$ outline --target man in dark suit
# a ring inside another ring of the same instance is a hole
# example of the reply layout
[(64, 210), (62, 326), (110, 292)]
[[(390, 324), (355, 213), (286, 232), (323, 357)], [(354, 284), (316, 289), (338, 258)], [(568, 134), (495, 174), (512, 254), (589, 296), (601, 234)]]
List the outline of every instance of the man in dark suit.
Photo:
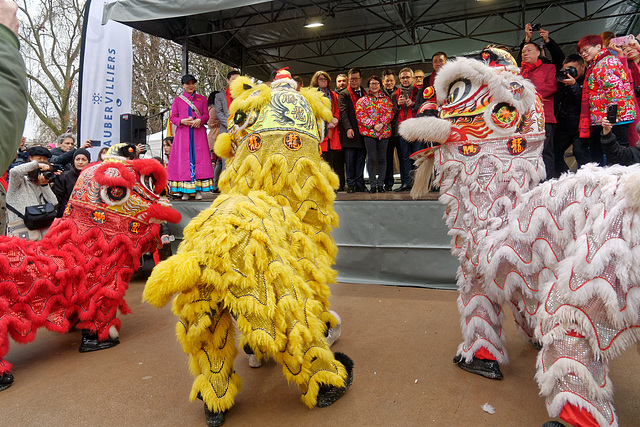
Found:
[(345, 165), (347, 189), (348, 193), (367, 191), (364, 181), (364, 170), (366, 154), (363, 137), (359, 132), (355, 111), (355, 105), (358, 99), (365, 95), (365, 91), (360, 85), (362, 80), (359, 68), (352, 68), (348, 73), (348, 85), (346, 89), (342, 90), (339, 95), (339, 102), (340, 119), (339, 123), (340, 129), (340, 138), (341, 144), (345, 153)]

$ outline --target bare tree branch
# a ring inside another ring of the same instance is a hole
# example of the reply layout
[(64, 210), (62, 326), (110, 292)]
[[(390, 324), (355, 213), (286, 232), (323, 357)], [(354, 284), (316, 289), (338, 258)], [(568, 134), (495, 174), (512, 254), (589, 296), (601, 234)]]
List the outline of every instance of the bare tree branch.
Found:
[[(19, 17), (22, 22), (19, 35), (21, 40), (22, 51), (28, 71), (28, 79), (30, 84), (29, 103), (31, 110), (53, 135), (49, 134), (47, 138), (58, 135), (70, 126), (75, 130), (75, 120), (77, 105), (77, 92), (75, 91), (79, 69), (80, 29), (83, 18), (84, 0), (17, 0), (20, 13)], [(39, 140), (44, 135), (38, 135)]]
[[(76, 132), (77, 120), (79, 59), (81, 44), (81, 29), (86, 0), (16, 0), (19, 7), (21, 50), (27, 67), (30, 90), (28, 101), (31, 109), (39, 121), (37, 141), (48, 142), (71, 126), (72, 131)], [(168, 114), (164, 115), (165, 123), (157, 116), (160, 112), (171, 107), (173, 100), (183, 90), (180, 84), (181, 70), (181, 47), (175, 43), (134, 30), (132, 39), (133, 49), (133, 88), (132, 113), (154, 118), (147, 122), (150, 132), (157, 132), (165, 126)], [(190, 71), (198, 78), (197, 92), (208, 96), (211, 91), (226, 88), (226, 74), (231, 68), (213, 59), (193, 54), (189, 54)]]

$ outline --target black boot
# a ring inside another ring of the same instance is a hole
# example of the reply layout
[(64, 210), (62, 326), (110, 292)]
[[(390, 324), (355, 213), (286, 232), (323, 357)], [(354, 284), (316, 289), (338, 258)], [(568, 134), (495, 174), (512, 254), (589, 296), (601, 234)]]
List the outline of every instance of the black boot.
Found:
[(209, 410), (206, 403), (204, 405), (204, 409), (206, 421), (208, 427), (217, 427), (223, 425), (225, 421), (225, 417), (224, 412), (220, 413), (214, 412)]
[(14, 382), (14, 378), (11, 372), (6, 372), (2, 374), (0, 374), (0, 391), (4, 390), (11, 386)]
[(541, 427), (566, 427), (565, 425), (557, 421), (549, 421), (542, 425), (544, 426)]
[(474, 357), (471, 363), (467, 363), (460, 355), (454, 356), (453, 362), (457, 364), (460, 368), (466, 371), (483, 376), (487, 378), (500, 380), (504, 377), (500, 370), (498, 362), (493, 360), (480, 359)]
[(316, 406), (321, 408), (329, 406), (337, 401), (349, 388), (353, 380), (353, 362), (345, 353), (336, 352), (334, 355), (336, 360), (343, 364), (347, 372), (347, 377), (345, 380), (345, 385), (342, 387), (329, 386), (321, 383), (318, 393)]
[(81, 344), (79, 350), (82, 353), (101, 350), (107, 349), (115, 346), (119, 344), (119, 338), (108, 338), (103, 341), (99, 341), (97, 334), (94, 334), (88, 331), (82, 331), (82, 337)]

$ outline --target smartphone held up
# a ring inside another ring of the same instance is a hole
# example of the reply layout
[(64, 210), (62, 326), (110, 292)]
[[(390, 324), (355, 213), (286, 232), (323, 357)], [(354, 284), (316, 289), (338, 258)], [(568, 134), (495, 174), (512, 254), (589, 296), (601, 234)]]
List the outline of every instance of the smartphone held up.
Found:
[(617, 122), (617, 117), (618, 105), (616, 104), (612, 104), (607, 107), (606, 113), (606, 117), (608, 122), (613, 125)]
[(609, 42), (611, 44), (619, 46), (628, 46), (633, 36), (631, 35), (627, 35), (625, 36), (612, 38)]

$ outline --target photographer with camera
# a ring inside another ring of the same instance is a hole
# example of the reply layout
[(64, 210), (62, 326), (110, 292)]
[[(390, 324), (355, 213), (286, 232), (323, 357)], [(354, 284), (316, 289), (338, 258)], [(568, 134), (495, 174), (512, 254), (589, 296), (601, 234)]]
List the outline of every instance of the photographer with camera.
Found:
[(563, 62), (565, 58), (565, 54), (556, 42), (549, 37), (549, 31), (543, 29), (540, 23), (533, 24), (527, 23), (524, 28), (525, 36), (519, 47), (518, 53), (516, 59), (517, 63), (521, 63), (522, 59), (522, 50), (525, 45), (532, 42), (532, 36), (534, 31), (538, 31), (542, 39), (541, 50), (546, 51), (546, 55), (543, 52), (543, 55), (548, 57), (555, 66), (556, 70), (561, 70)]
[(556, 79), (559, 83), (555, 98), (555, 109), (557, 122), (554, 136), (555, 166), (556, 177), (569, 170), (564, 158), (565, 151), (573, 144), (573, 153), (580, 167), (590, 160), (590, 153), (580, 145), (578, 128), (580, 115), (582, 92), (585, 70), (585, 62), (579, 54), (571, 54), (565, 59), (562, 69), (556, 73)]
[(36, 146), (29, 149), (29, 161), (13, 168), (9, 171), (10, 177), (6, 197), (6, 202), (8, 210), (8, 218), (7, 235), (33, 240), (40, 240), (48, 230), (48, 226), (40, 229), (33, 230), (26, 227), (24, 220), (20, 215), (26, 212), (27, 207), (45, 204), (57, 205), (57, 199), (49, 184), (57, 176), (63, 172), (50, 164), (48, 160), (51, 156), (49, 150), (41, 146)]
[(75, 150), (73, 162), (70, 169), (65, 171), (55, 179), (52, 189), (58, 200), (58, 212), (57, 217), (62, 217), (66, 206), (77, 180), (81, 172), (90, 162), (91, 156), (88, 150), (82, 148)]

